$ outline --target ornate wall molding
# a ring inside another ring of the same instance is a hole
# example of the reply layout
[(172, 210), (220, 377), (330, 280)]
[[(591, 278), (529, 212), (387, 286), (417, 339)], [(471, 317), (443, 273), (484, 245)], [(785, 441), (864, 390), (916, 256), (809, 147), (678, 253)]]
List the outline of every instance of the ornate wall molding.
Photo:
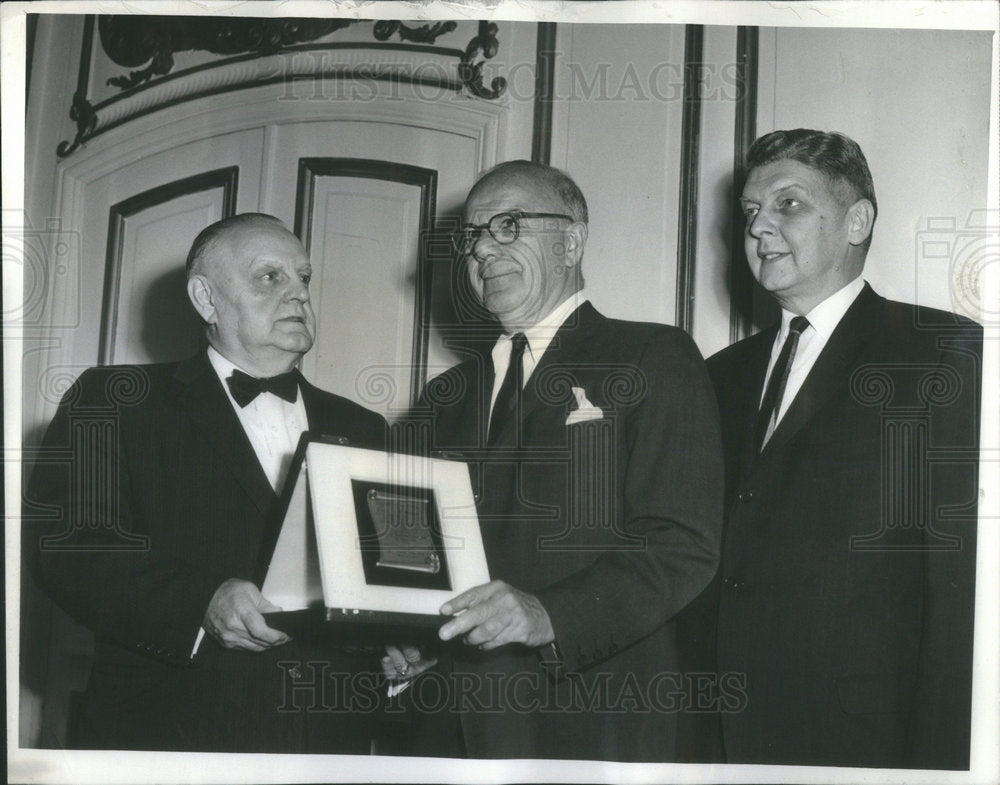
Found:
[(98, 31), (103, 51), (119, 66), (134, 67), (147, 63), (146, 67), (107, 80), (107, 84), (126, 90), (141, 85), (156, 77), (168, 75), (174, 67), (174, 54), (183, 51), (204, 51), (220, 55), (254, 54), (264, 56), (275, 54), (289, 46), (309, 42), (352, 24), (354, 20), (336, 19), (287, 19), (159, 17), (104, 15), (98, 18)]
[[(302, 82), (324, 83), (334, 80), (385, 81), (419, 85), (450, 94), (463, 93), (494, 101), (506, 92), (506, 78), (497, 75), (486, 85), (485, 65), (499, 52), (498, 25), (485, 21), (462, 23), (476, 26), (476, 34), (463, 49), (436, 45), (437, 39), (455, 32), (460, 23), (451, 21), (415, 26), (397, 21), (371, 21), (339, 19), (283, 19), (113, 16), (87, 17), (77, 85), (69, 113), (76, 126), (75, 138), (57, 145), (58, 157), (68, 156), (91, 139), (112, 128), (159, 109), (197, 98), (270, 84), (284, 83), (291, 99)], [(349, 40), (339, 40), (346, 28), (357, 28)], [(113, 74), (100, 83), (99, 69)], [(109, 96), (99, 97), (109, 86), (116, 89)], [(373, 23), (370, 39), (362, 27)], [(176, 68), (182, 55), (188, 64)], [(113, 72), (119, 66), (132, 70)]]

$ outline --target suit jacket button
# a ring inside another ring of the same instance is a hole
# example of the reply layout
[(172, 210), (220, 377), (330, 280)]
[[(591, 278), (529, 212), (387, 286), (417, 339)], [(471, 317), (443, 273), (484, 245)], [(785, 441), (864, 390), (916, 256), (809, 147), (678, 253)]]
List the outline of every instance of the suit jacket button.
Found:
[(473, 493), (473, 497), (474, 501), (478, 504), (482, 500), (482, 496), (481, 492), (477, 491)]
[(731, 576), (724, 579), (723, 583), (725, 587), (730, 589), (735, 590), (743, 587), (744, 582), (734, 577)]
[(337, 436), (337, 443), (341, 445), (346, 445), (350, 442), (348, 438), (343, 436), (339, 436), (338, 438)]
[(754, 498), (754, 492), (751, 490), (744, 490), (739, 493), (738, 496), (739, 501), (745, 503), (752, 501)]

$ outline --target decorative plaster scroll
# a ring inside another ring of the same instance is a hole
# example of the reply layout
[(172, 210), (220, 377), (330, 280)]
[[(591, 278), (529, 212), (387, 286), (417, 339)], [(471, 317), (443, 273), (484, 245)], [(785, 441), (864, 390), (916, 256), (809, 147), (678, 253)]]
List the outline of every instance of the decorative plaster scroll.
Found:
[[(462, 89), (460, 82), (448, 74), (454, 74), (454, 64), (447, 55), (427, 53), (418, 66), (402, 61), (397, 52), (350, 48), (309, 52), (287, 52), (265, 58), (243, 59), (192, 73), (182, 78), (167, 78), (151, 84), (147, 88), (102, 107), (89, 136), (93, 136), (150, 112), (197, 98), (237, 90), (278, 83), (285, 85), (284, 97), (289, 101), (329, 99), (372, 100), (376, 92), (363, 84), (367, 81), (396, 81), (412, 83), (454, 94)], [(324, 87), (325, 80), (349, 79), (358, 80), (357, 90), (340, 90)]]
[[(498, 54), (497, 24), (480, 21), (477, 34), (463, 50), (432, 45), (439, 37), (455, 31), (458, 22), (442, 22), (416, 27), (396, 21), (380, 21), (373, 25), (373, 41), (319, 41), (361, 20), (338, 19), (281, 19), (113, 16), (100, 17), (97, 25), (102, 50), (115, 64), (137, 69), (105, 80), (122, 91), (93, 104), (88, 88), (94, 23), (88, 24), (81, 59), (79, 85), (69, 113), (77, 128), (75, 138), (57, 145), (58, 157), (68, 156), (88, 140), (115, 126), (161, 108), (204, 96), (280, 82), (287, 84), (290, 97), (294, 97), (295, 82), (314, 81), (322, 92), (331, 83), (346, 81), (398, 81), (457, 93), (464, 90), (475, 97), (492, 100), (506, 92), (506, 79), (496, 76), (488, 87), (483, 83), (485, 62)], [(174, 71), (174, 54), (191, 51), (216, 53), (224, 57)], [(407, 43), (384, 43), (394, 36)]]
[[(470, 41), (462, 58), (458, 68), (459, 75), (467, 89), (474, 95), (481, 98), (492, 99), (498, 98), (506, 89), (506, 80), (502, 77), (497, 77), (492, 80), (489, 90), (483, 85), (483, 68), (485, 61), (492, 58), (498, 53), (499, 43), (497, 38), (498, 26), (492, 22), (480, 21), (478, 35)], [(476, 58), (481, 51), (484, 59), (477, 62)]]
[(356, 20), (336, 19), (276, 19), (233, 17), (156, 17), (125, 15), (101, 15), (97, 21), (102, 49), (118, 65), (133, 67), (148, 63), (148, 67), (108, 80), (110, 84), (125, 90), (141, 85), (155, 77), (169, 74), (174, 65), (173, 53), (183, 51), (205, 51), (220, 55), (255, 54), (262, 56), (274, 54), (293, 45), (312, 41), (351, 24)]
[(426, 24), (418, 28), (411, 27), (399, 21), (384, 21), (376, 22), (373, 33), (375, 38), (380, 41), (387, 41), (394, 33), (398, 33), (400, 40), (421, 43), (433, 44), (438, 36), (452, 31), (458, 26), (455, 21), (439, 22), (431, 26)]

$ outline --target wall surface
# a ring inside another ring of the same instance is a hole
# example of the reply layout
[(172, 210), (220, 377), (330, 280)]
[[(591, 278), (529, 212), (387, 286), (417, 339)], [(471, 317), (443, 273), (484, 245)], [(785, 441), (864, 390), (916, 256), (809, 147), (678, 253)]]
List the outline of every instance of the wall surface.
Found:
[(590, 233), (583, 266), (589, 297), (607, 316), (674, 324), (676, 282), (677, 211), (681, 136), (684, 41), (683, 25), (559, 25), (551, 164), (571, 172), (587, 198), (591, 216)]
[[(871, 168), (880, 209), (864, 275), (878, 292), (889, 298), (963, 312), (975, 318), (966, 295), (953, 284), (961, 280), (966, 228), (985, 227), (991, 50), (991, 35), (988, 31), (812, 29), (772, 28), (761, 31), (760, 91), (758, 131), (802, 127), (844, 132), (860, 144)], [(952, 249), (945, 253), (941, 240)]]

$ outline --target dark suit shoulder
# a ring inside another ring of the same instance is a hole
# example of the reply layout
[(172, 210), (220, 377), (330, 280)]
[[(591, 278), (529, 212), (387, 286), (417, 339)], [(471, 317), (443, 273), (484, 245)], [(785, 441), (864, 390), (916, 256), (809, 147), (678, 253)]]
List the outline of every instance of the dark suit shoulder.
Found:
[(314, 387), (313, 391), (319, 404), (327, 409), (335, 411), (340, 415), (355, 421), (371, 424), (384, 424), (384, 418), (378, 413), (342, 396)]
[(658, 323), (626, 320), (605, 317), (595, 310), (586, 306), (582, 307), (578, 331), (568, 320), (560, 333), (566, 345), (578, 346), (577, 341), (584, 347), (587, 355), (592, 361), (610, 361), (619, 362), (625, 360), (642, 364), (654, 364), (661, 361), (671, 366), (696, 361), (700, 365), (704, 360), (692, 338), (683, 330), (677, 327)]
[(776, 327), (774, 326), (729, 345), (710, 356), (706, 361), (710, 368), (722, 368), (743, 362), (761, 348), (762, 344), (770, 345), (774, 339)]
[(882, 322), (887, 335), (904, 340), (936, 342), (943, 337), (953, 337), (960, 340), (982, 340), (983, 327), (969, 318), (943, 310), (890, 300), (884, 300)]
[(459, 377), (471, 377), (475, 375), (476, 371), (481, 365), (480, 361), (471, 359), (460, 362), (450, 367), (446, 370), (428, 380), (427, 384), (438, 383), (453, 382)]
[(75, 381), (65, 393), (61, 402), (61, 406), (130, 407), (137, 406), (149, 400), (151, 394), (161, 389), (173, 375), (179, 363), (159, 363), (155, 364), (98, 366), (87, 369)]
[(341, 436), (349, 438), (355, 445), (381, 449), (386, 445), (387, 423), (380, 414), (342, 396), (325, 391), (310, 384), (303, 379), (301, 382), (312, 429), (326, 436)]
[(484, 383), (483, 378), (491, 369), (490, 360), (476, 358), (463, 361), (428, 380), (424, 386), (417, 406), (409, 414), (418, 417), (425, 416), (431, 412), (439, 412), (459, 406), (471, 396), (476, 396)]
[(732, 384), (737, 380), (753, 372), (754, 359), (767, 352), (773, 342), (776, 329), (772, 327), (735, 343), (715, 353), (706, 360), (709, 374), (717, 390)]
[(470, 386), (476, 382), (486, 368), (491, 368), (490, 361), (488, 357), (482, 359), (478, 358), (467, 359), (451, 367), (427, 381), (424, 387), (422, 398), (429, 398), (435, 401), (448, 400), (469, 390)]
[(645, 344), (661, 342), (669, 346), (693, 346), (694, 342), (686, 332), (678, 327), (659, 323), (635, 321), (607, 318), (605, 324), (605, 331), (607, 335), (616, 339), (623, 338), (634, 344)]

